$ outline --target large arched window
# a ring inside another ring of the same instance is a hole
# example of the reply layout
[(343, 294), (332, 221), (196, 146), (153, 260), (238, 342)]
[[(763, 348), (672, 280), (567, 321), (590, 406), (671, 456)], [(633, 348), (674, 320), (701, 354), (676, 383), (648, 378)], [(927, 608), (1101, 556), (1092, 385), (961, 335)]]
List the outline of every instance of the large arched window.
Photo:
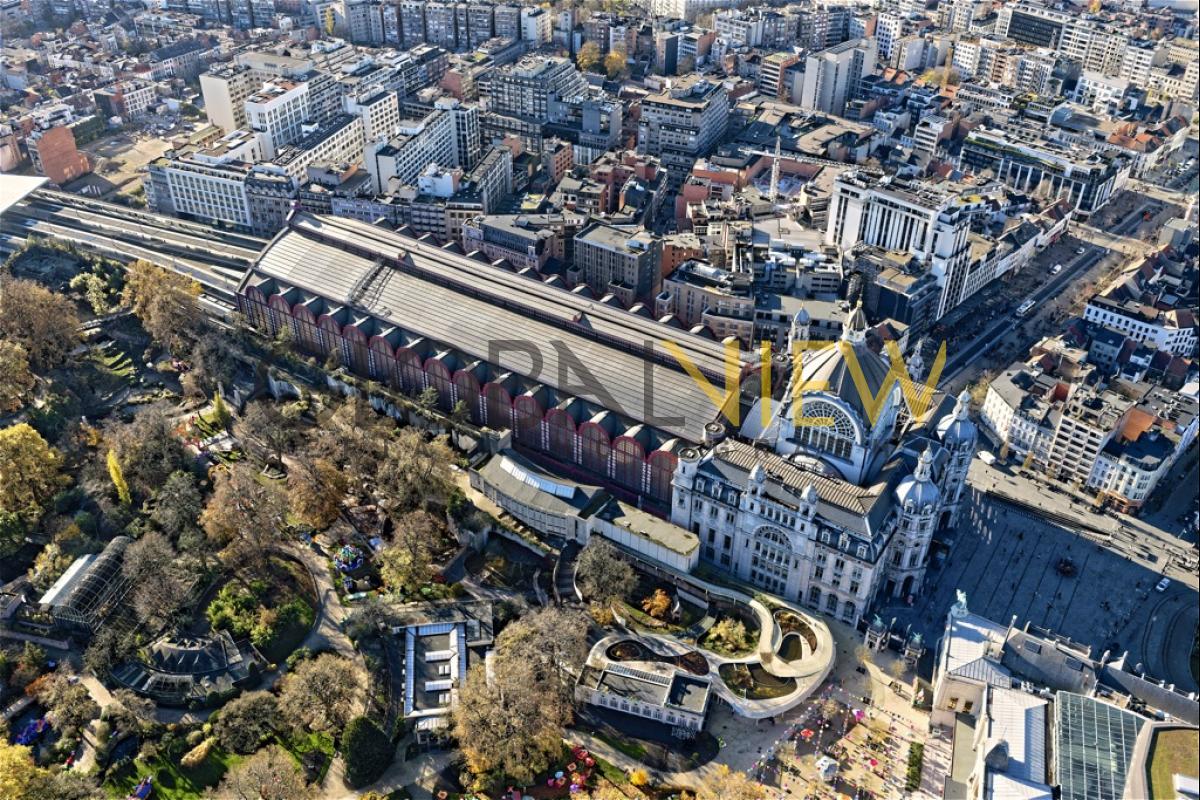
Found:
[(857, 442), (861, 441), (861, 433), (858, 427), (845, 411), (833, 404), (823, 400), (805, 398), (802, 405), (803, 416), (797, 420), (795, 440), (806, 448), (844, 460), (850, 460), (853, 446)]
[(785, 532), (773, 526), (762, 526), (755, 530), (754, 537), (752, 564), (760, 574), (773, 576), (781, 581), (786, 582), (789, 574), (792, 557), (792, 549), (790, 541)]

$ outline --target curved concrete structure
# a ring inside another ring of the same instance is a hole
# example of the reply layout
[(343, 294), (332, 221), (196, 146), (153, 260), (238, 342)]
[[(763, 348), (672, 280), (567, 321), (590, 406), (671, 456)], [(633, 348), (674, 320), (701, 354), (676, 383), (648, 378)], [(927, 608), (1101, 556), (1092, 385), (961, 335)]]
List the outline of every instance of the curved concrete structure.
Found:
[[(674, 575), (675, 582), (684, 582), (722, 600), (749, 607), (758, 619), (760, 628), (758, 644), (752, 654), (736, 658), (725, 657), (699, 646), (688, 645), (672, 635), (652, 633), (608, 635), (595, 644), (589, 654), (587, 663), (595, 668), (608, 665), (607, 649), (623, 639), (633, 640), (659, 655), (678, 655), (688, 651), (699, 652), (709, 664), (713, 692), (724, 700), (740, 715), (756, 719), (774, 716), (796, 707), (811, 695), (830, 673), (835, 663), (836, 647), (830, 631), (824, 623), (796, 605), (775, 597), (768, 598), (780, 610), (795, 614), (809, 626), (817, 641), (817, 648), (799, 659), (785, 660), (777, 654), (783, 639), (783, 633), (772, 611), (758, 599), (739, 591), (707, 582), (692, 575)], [(719, 667), (725, 664), (758, 664), (772, 676), (783, 679), (794, 679), (798, 685), (794, 691), (781, 697), (761, 700), (743, 698), (734, 693), (720, 676)], [(614, 662), (635, 665), (638, 661)], [(660, 569), (668, 578), (673, 575)]]

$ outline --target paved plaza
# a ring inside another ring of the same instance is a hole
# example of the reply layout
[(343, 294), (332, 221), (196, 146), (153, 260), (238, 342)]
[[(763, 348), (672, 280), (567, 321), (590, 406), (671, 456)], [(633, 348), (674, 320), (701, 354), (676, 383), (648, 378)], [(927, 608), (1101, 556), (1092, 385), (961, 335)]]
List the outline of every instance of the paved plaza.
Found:
[[(1148, 676), (1164, 679), (1189, 692), (1196, 688), (1186, 664), (1196, 625), (1197, 594), (1194, 581), (1174, 580), (1165, 592), (1154, 591), (1166, 560), (1142, 542), (1130, 542), (1114, 536), (1103, 544), (1074, 529), (1003, 499), (973, 473), (968, 504), (943, 567), (930, 569), (923, 593), (911, 608), (903, 603), (890, 606), (881, 613), (886, 623), (895, 617), (897, 630), (919, 630), (935, 652), (947, 612), (960, 588), (966, 592), (970, 610), (1000, 623), (1032, 624), (1092, 646), (1095, 657), (1107, 650), (1129, 653), (1127, 664), (1131, 669), (1140, 664)], [(1030, 506), (1047, 508), (1070, 501), (1051, 496), (1034, 495), (1024, 501)]]

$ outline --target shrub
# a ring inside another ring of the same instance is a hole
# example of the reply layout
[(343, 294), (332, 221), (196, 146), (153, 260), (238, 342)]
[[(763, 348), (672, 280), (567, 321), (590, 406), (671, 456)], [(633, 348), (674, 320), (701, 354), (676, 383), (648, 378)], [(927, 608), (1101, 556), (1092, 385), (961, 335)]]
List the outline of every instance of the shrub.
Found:
[(195, 747), (205, 740), (206, 736), (204, 731), (198, 729), (189, 732), (184, 739), (189, 747)]
[(344, 758), (346, 779), (350, 786), (356, 788), (370, 783), (379, 778), (391, 763), (394, 756), (394, 748), (386, 735), (371, 721), (365, 717), (357, 717), (348, 724), (342, 736), (341, 749)]
[(286, 663), (289, 670), (294, 668), (300, 662), (311, 658), (315, 655), (312, 650), (306, 646), (301, 646), (287, 656)]
[(180, 764), (183, 768), (194, 770), (201, 766), (216, 745), (216, 738), (210, 737), (203, 740), (197, 745), (187, 752), (180, 760)]
[(906, 777), (906, 789), (911, 792), (915, 791), (919, 788), (921, 776), (923, 759), (923, 744), (915, 742), (910, 745), (907, 762)]
[(650, 777), (646, 770), (638, 768), (632, 771), (629, 776), (630, 783), (637, 787), (642, 787), (648, 785), (650, 782)]

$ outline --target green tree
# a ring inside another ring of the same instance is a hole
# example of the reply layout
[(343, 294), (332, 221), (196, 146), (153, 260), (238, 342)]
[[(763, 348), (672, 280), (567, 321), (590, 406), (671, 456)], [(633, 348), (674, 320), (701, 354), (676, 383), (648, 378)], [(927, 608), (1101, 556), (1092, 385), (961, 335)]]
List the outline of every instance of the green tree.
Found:
[(36, 524), (43, 512), (43, 504), (51, 498), (61, 486), (60, 470), (63, 462), (62, 456), (53, 448), (26, 422), (0, 429), (0, 511), (16, 515), (28, 526)]
[(417, 403), (420, 408), (426, 411), (430, 411), (437, 407), (440, 399), (440, 395), (436, 387), (428, 386), (418, 394)]
[(391, 763), (394, 757), (395, 749), (386, 735), (368, 718), (359, 716), (349, 722), (341, 738), (341, 750), (344, 759), (346, 780), (349, 786), (356, 788), (372, 783), (379, 778)]
[(116, 491), (120, 503), (127, 506), (131, 505), (132, 499), (128, 485), (126, 481), (118, 458), (115, 451), (110, 448), (107, 455), (107, 467), (109, 475)]
[(223, 398), (222, 394), (218, 392), (213, 399), (212, 408), (213, 421), (220, 427), (227, 430), (232, 422), (232, 416)]
[(273, 734), (280, 721), (278, 703), (274, 695), (264, 691), (248, 692), (224, 705), (214, 725), (214, 732), (223, 747), (235, 753), (244, 754), (252, 753)]

